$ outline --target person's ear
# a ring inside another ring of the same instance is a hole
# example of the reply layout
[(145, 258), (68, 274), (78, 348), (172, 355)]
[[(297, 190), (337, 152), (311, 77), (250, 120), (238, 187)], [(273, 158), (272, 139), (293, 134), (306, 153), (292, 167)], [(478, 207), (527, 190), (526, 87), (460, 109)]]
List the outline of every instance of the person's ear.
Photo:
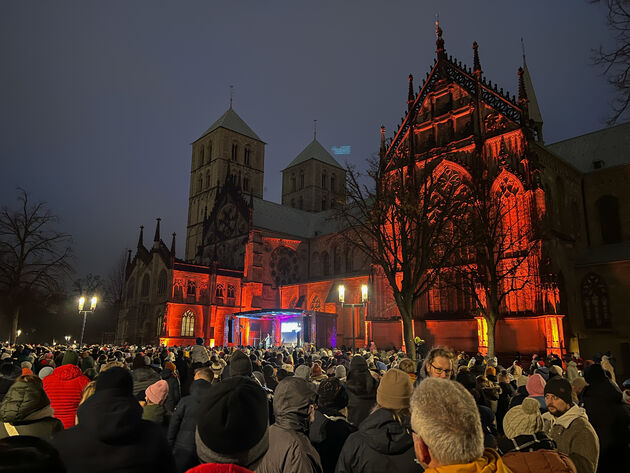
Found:
[(414, 449), (417, 459), (425, 468), (429, 465), (431, 461), (431, 457), (430, 452), (428, 446), (424, 442), (422, 438), (415, 433), (413, 436), (414, 445)]

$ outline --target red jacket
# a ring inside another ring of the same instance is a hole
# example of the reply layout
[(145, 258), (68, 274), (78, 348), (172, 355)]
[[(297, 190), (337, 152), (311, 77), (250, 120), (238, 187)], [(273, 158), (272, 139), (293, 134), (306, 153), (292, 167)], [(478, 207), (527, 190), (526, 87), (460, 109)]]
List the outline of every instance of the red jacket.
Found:
[(186, 473), (252, 473), (251, 471), (241, 466), (234, 464), (205, 463), (188, 470)]
[(82, 372), (78, 366), (69, 364), (58, 367), (49, 375), (45, 377), (43, 381), (44, 389), (50, 400), (51, 406), (54, 410), (54, 416), (63, 422), (64, 428), (68, 428), (75, 425), (75, 416), (84, 388), (91, 381)]

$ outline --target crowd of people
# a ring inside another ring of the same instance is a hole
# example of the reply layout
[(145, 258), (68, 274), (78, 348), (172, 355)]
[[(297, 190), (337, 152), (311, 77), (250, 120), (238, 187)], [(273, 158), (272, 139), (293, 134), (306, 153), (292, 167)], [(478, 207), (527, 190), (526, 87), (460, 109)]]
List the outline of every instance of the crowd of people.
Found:
[(206, 347), (199, 338), (193, 347), (109, 346), (76, 347), (54, 346), (3, 346), (0, 358), (0, 471), (93, 472), (369, 473), (384, 472), (523, 472), (584, 473), (630, 471), (630, 379), (621, 383), (616, 377), (613, 357), (598, 355), (587, 361), (577, 357), (518, 357), (503, 365), (494, 357), (456, 353), (444, 346), (421, 352), (424, 358), (414, 361), (398, 350), (353, 350), (307, 347)]

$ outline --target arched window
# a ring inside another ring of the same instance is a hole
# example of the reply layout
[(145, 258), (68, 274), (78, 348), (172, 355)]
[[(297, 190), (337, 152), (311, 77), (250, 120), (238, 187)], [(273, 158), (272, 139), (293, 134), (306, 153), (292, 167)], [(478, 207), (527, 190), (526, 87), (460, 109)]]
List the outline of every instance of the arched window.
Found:
[(330, 190), (333, 192), (335, 192), (336, 177), (335, 174), (332, 174), (331, 177)]
[(235, 143), (232, 144), (231, 159), (233, 161), (237, 161), (238, 149), (238, 145)]
[(340, 248), (336, 245), (333, 249), (333, 274), (339, 274), (341, 271), (341, 261), (342, 257)]
[(310, 310), (315, 311), (319, 311), (321, 307), (321, 303), (319, 298), (316, 294), (312, 299)]
[(330, 258), (328, 253), (324, 251), (321, 255), (322, 265), (322, 272), (323, 276), (328, 276), (330, 273)]
[(208, 161), (209, 163), (212, 159), (213, 144), (211, 140), (208, 145)]
[(227, 297), (230, 298), (235, 298), (235, 286), (230, 284), (227, 287)]
[(167, 284), (167, 275), (166, 270), (162, 270), (159, 275), (158, 280), (157, 295), (162, 296), (166, 294)]
[(142, 280), (141, 289), (141, 297), (146, 297), (149, 295), (150, 283), (150, 278), (148, 274), (145, 274)]
[(599, 219), (602, 238), (603, 243), (607, 244), (620, 242), (622, 239), (621, 227), (619, 215), (619, 207), (618, 200), (615, 196), (609, 195), (605, 195), (596, 200), (596, 205)]
[(251, 151), (249, 147), (245, 147), (244, 152), (244, 164), (249, 166), (250, 164), (250, 157)]
[(296, 178), (295, 174), (292, 174), (290, 179), (291, 183), (291, 192), (295, 192), (296, 190)]
[(208, 188), (210, 188), (211, 184), (211, 178), (210, 173), (208, 170), (206, 173), (205, 187)]
[(249, 181), (249, 177), (244, 177), (243, 180), (243, 190), (249, 192), (250, 185)]
[(196, 285), (195, 281), (189, 280), (187, 283), (187, 296), (189, 297), (193, 296), (194, 297), (196, 293)]
[(133, 300), (135, 292), (135, 279), (131, 278), (128, 283), (127, 288), (127, 299), (128, 301)]
[(314, 276), (319, 276), (321, 275), (321, 271), (320, 256), (318, 252), (314, 252), (311, 256), (311, 275)]
[(321, 185), (322, 189), (326, 189), (327, 187), (327, 175), (325, 169), (322, 173), (321, 180)]
[(199, 165), (202, 166), (204, 165), (204, 159), (205, 161), (204, 152), (204, 148), (202, 145), (199, 150)]
[(217, 284), (215, 293), (216, 297), (217, 298), (221, 298), (221, 300), (224, 296), (224, 288), (223, 284)]
[(345, 251), (345, 272), (348, 273), (352, 272), (352, 249), (350, 246), (346, 246)]
[(194, 314), (189, 309), (182, 315), (181, 336), (184, 337), (190, 337), (194, 336), (195, 318)]
[(201, 192), (202, 190), (202, 186), (203, 182), (201, 171), (198, 175), (197, 182), (197, 192)]
[(581, 288), (581, 292), (584, 315), (585, 328), (610, 328), (611, 323), (610, 318), (608, 294), (606, 285), (599, 275), (591, 272), (586, 275), (582, 282)]
[(305, 182), (304, 171), (300, 171), (300, 189), (304, 189), (305, 186)]

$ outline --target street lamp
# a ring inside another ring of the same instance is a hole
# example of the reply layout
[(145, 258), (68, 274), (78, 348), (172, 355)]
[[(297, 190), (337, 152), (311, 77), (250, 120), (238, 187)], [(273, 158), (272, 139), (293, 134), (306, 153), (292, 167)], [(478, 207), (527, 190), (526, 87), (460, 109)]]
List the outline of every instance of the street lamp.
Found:
[(16, 338), (15, 342), (17, 345), (17, 340), (20, 335), (21, 335), (22, 332), (19, 328), (16, 333)]
[(66, 345), (67, 344), (69, 343), (71, 338), (72, 338), (71, 335), (67, 335), (64, 337), (66, 341)]
[(86, 322), (87, 314), (89, 313), (93, 313), (96, 307), (97, 303), (97, 296), (92, 296), (90, 303), (90, 308), (85, 307), (86, 298), (84, 296), (80, 296), (78, 303), (78, 310), (80, 314), (83, 313), (83, 322), (80, 341), (79, 347), (81, 347), (83, 343), (83, 340)]
[(355, 322), (354, 307), (366, 307), (368, 300), (368, 286), (365, 284), (361, 285), (361, 297), (359, 303), (345, 303), (345, 286), (341, 283), (338, 288), (339, 301), (342, 307), (348, 307), (352, 308), (352, 347), (354, 353), (355, 347)]

